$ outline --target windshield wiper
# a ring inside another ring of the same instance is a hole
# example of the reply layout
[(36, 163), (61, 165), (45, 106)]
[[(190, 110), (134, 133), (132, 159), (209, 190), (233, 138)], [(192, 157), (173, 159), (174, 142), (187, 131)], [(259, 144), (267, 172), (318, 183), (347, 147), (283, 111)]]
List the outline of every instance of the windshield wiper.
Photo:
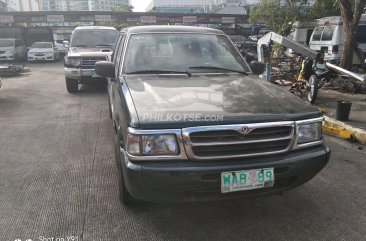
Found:
[(187, 72), (182, 71), (178, 71), (162, 70), (140, 70), (138, 71), (128, 72), (125, 74), (185, 74), (189, 77), (191, 77), (191, 73), (186, 71)]
[(223, 70), (233, 72), (239, 73), (244, 75), (248, 75), (249, 74), (243, 71), (237, 70), (236, 70), (225, 68), (213, 66), (192, 66), (194, 67), (189, 67), (189, 69), (212, 69)]

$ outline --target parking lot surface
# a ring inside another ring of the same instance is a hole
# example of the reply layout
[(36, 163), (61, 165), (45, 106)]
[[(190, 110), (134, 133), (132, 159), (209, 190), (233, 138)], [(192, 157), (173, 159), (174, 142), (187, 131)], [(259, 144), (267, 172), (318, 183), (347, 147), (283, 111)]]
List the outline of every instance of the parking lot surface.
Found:
[(304, 185), (283, 195), (215, 202), (162, 204), (143, 203), (134, 207), (125, 207), (118, 201), (117, 186), (117, 175), (115, 167), (113, 143), (113, 129), (108, 114), (106, 85), (83, 86), (79, 94), (71, 95), (66, 92), (62, 63), (30, 64), (31, 72), (15, 78), (4, 78), (0, 95), (0, 240), (64, 240), (69, 241), (112, 240), (276, 240), (366, 240), (366, 150), (359, 145), (326, 136), (326, 141), (332, 150), (331, 160), (324, 170), (312, 180)]

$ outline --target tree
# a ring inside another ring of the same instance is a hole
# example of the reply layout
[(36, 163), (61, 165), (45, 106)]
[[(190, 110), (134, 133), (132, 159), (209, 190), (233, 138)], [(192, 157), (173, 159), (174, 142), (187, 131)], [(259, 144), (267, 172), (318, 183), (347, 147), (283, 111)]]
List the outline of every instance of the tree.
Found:
[(346, 69), (351, 69), (353, 62), (353, 51), (356, 47), (357, 31), (359, 21), (364, 10), (366, 0), (357, 0), (353, 5), (353, 1), (347, 0), (337, 0), (340, 8), (341, 14), (343, 20), (344, 38), (344, 50), (341, 59), (340, 66)]
[(130, 5), (124, 5), (126, 4), (122, 5), (114, 9), (114, 11), (119, 12), (132, 12), (134, 7)]
[(311, 16), (315, 19), (331, 16), (339, 16), (340, 14), (340, 9), (338, 3), (337, 5), (337, 0), (316, 0), (312, 8), (311, 9)]
[(259, 5), (255, 8), (251, 14), (250, 18), (250, 22), (255, 23), (263, 21), (274, 31), (280, 34), (284, 35), (288, 35), (291, 27), (291, 23), (298, 21), (307, 21), (311, 19), (309, 0), (260, 0)]

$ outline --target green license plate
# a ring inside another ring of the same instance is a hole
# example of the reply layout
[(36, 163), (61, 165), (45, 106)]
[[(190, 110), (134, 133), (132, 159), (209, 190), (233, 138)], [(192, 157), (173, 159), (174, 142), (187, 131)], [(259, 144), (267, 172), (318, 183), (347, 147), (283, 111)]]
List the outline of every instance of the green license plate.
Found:
[(258, 169), (238, 171), (226, 172), (221, 173), (221, 192), (226, 193), (247, 190), (259, 189), (261, 188), (272, 187), (274, 184), (274, 168), (265, 168), (263, 169)]

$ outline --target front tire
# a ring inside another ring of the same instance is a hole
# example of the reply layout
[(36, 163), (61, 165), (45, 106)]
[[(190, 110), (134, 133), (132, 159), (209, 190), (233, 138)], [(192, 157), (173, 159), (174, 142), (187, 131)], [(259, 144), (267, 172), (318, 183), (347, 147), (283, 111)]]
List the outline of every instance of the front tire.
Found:
[(119, 152), (120, 144), (120, 138), (118, 132), (115, 137), (115, 154), (117, 170), (118, 182), (118, 186), (119, 198), (122, 203), (127, 206), (131, 206), (138, 203), (138, 200), (131, 196), (126, 187), (124, 183), (123, 176), (123, 172), (121, 163), (120, 158), (120, 150)]
[(307, 83), (308, 95), (308, 101), (312, 104), (314, 104), (317, 96), (319, 86), (319, 81), (316, 75), (311, 75)]
[(77, 93), (78, 91), (78, 81), (74, 79), (66, 78), (65, 78), (67, 90), (70, 93)]

